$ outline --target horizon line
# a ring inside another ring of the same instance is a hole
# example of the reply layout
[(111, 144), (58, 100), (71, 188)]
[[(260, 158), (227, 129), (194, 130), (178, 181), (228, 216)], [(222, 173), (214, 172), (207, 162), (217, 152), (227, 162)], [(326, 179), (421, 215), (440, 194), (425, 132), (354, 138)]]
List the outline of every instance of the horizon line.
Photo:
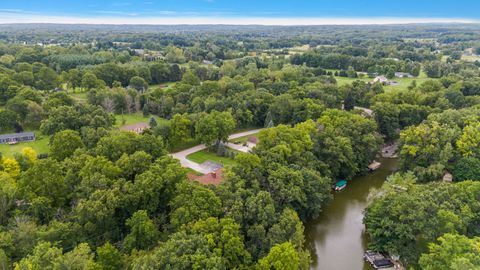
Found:
[(191, 16), (137, 17), (103, 16), (47, 16), (30, 14), (29, 16), (18, 16), (18, 14), (4, 13), (0, 12), (0, 25), (25, 24), (74, 24), (97, 25), (241, 25), (286, 26), (345, 25), (390, 25), (413, 24), (432, 24), (436, 23), (453, 24), (471, 24), (480, 23), (480, 19), (456, 18), (420, 17), (237, 17), (201, 16)]

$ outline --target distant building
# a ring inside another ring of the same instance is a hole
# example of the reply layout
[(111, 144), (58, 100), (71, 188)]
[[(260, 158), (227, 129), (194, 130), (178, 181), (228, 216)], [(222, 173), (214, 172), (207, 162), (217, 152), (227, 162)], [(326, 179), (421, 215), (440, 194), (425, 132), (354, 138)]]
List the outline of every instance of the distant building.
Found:
[(25, 133), (20, 133), (6, 134), (0, 135), (0, 144), (14, 144), (20, 142), (24, 142), (35, 141), (35, 133), (31, 132), (23, 132)]
[(409, 73), (399, 72), (395, 72), (395, 77), (400, 78), (414, 78), (412, 77), (414, 76)]
[(448, 173), (445, 173), (442, 180), (445, 182), (452, 182), (453, 180), (453, 175), (447, 172)]
[(135, 132), (135, 133), (139, 134), (143, 132), (146, 129), (150, 128), (150, 125), (147, 123), (136, 123), (138, 124), (127, 125), (120, 128), (120, 130), (125, 131)]
[(374, 78), (373, 83), (377, 83), (388, 84), (389, 82), (389, 81), (386, 77), (382, 75), (383, 76), (378, 76)]

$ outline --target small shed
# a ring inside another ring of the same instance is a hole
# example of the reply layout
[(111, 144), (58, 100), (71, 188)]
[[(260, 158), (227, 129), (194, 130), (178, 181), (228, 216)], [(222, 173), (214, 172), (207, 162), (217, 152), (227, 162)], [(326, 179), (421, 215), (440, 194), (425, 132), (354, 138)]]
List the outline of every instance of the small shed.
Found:
[(453, 176), (452, 174), (447, 172), (447, 173), (444, 174), (443, 179), (444, 182), (452, 182), (453, 180)]
[(20, 133), (6, 134), (0, 135), (0, 144), (14, 144), (20, 142), (24, 142), (35, 141), (35, 133), (33, 132), (23, 132), (25, 133)]

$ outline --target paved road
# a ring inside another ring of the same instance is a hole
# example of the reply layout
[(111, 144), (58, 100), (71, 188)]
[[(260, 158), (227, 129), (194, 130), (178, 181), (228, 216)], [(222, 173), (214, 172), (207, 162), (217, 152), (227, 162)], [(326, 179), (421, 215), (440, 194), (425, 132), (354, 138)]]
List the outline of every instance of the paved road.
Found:
[[(180, 161), (181, 165), (185, 167), (189, 168), (201, 173), (206, 174), (210, 173), (211, 171), (210, 169), (202, 167), (200, 164), (194, 162), (187, 159), (186, 157), (191, 154), (202, 150), (206, 149), (206, 145), (202, 144), (176, 153), (171, 154), (172, 157)], [(255, 134), (262, 130), (263, 129), (257, 129), (255, 130), (251, 130), (243, 132), (233, 134), (229, 136), (229, 140), (231, 140), (246, 136)]]

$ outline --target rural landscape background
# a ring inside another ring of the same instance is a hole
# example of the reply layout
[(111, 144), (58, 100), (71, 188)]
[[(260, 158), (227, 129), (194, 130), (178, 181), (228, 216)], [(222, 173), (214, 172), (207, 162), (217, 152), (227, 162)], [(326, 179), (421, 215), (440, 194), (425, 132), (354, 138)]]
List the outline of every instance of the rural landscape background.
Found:
[(0, 4), (0, 268), (17, 270), (70, 269), (114, 270), (119, 269), (287, 269), (363, 270), (378, 269), (472, 270), (480, 268), (480, 69), (480, 4), (463, 1), (406, 1), (396, 4), (373, 1), (260, 1), (100, 1), (21, 1)]

